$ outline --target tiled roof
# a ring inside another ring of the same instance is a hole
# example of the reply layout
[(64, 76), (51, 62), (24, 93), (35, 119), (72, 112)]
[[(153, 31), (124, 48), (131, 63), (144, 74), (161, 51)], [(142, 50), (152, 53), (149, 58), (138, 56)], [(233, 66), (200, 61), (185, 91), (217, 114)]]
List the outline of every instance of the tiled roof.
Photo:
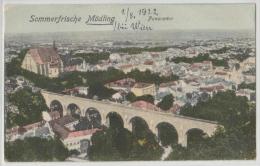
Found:
[(55, 49), (51, 48), (46, 48), (40, 47), (38, 48), (33, 48), (28, 51), (28, 52), (32, 57), (37, 64), (45, 64), (49, 62), (50, 63), (55, 64), (60, 62), (61, 61), (60, 57), (57, 53)]
[(148, 87), (154, 84), (145, 83), (139, 82), (135, 84), (134, 87), (135, 88), (143, 88)]
[(63, 139), (67, 138), (69, 134), (69, 130), (64, 127), (61, 125), (57, 123), (54, 123), (52, 126), (52, 130)]
[(175, 86), (178, 84), (177, 81), (172, 81), (170, 82), (162, 83), (161, 82), (160, 87), (164, 87)]
[(228, 73), (219, 71), (214, 73), (217, 75), (228, 75), (226, 74)]
[(153, 65), (155, 63), (151, 60), (147, 60), (143, 63), (146, 65)]
[(223, 90), (224, 88), (224, 86), (222, 85), (214, 85), (216, 86), (202, 87), (200, 89), (201, 91), (205, 91), (210, 92), (217, 90)]
[(59, 118), (60, 117), (60, 113), (57, 111), (52, 111), (50, 112), (49, 113), (49, 114), (52, 118), (53, 119)]
[(161, 109), (156, 106), (148, 102), (141, 100), (139, 101), (138, 101), (131, 103), (131, 105), (138, 108), (152, 110), (157, 111), (161, 111), (159, 110)]
[(66, 115), (62, 117), (61, 118), (50, 121), (50, 124), (53, 125), (54, 123), (58, 123), (59, 125), (63, 126), (70, 123), (77, 121), (78, 120), (70, 115)]
[(108, 86), (113, 87), (117, 86), (115, 87), (133, 87), (135, 83), (135, 80), (130, 78), (126, 78), (112, 82), (105, 84)]
[(67, 137), (70, 138), (84, 136), (93, 134), (97, 131), (100, 131), (101, 129), (96, 128), (94, 129), (90, 129), (78, 131), (74, 131), (69, 133)]
[(28, 52), (32, 57), (34, 61), (38, 64), (44, 64), (44, 63), (38, 53), (37, 49), (30, 49)]
[(131, 64), (124, 64), (126, 65), (122, 65), (118, 68), (123, 69), (132, 68), (134, 66)]

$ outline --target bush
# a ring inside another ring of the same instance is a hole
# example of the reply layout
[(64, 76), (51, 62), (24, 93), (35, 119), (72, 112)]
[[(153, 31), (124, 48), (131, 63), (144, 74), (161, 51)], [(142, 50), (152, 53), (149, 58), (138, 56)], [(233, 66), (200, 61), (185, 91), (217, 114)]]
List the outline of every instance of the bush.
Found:
[(5, 157), (7, 161), (16, 162), (27, 161), (25, 162), (36, 161), (64, 161), (69, 155), (68, 149), (64, 147), (63, 143), (59, 140), (55, 138), (56, 139), (45, 139), (37, 137), (29, 137), (31, 138), (26, 138), (23, 140), (16, 140), (13, 142), (6, 142), (5, 145)]

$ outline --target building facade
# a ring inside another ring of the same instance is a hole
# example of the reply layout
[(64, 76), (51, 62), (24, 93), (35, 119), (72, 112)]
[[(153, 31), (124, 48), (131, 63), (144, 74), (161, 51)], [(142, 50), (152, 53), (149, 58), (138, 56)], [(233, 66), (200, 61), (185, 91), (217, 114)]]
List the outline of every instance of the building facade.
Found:
[(26, 70), (33, 72), (37, 74), (43, 75), (51, 78), (58, 77), (63, 71), (63, 63), (56, 49), (54, 44), (53, 48), (48, 48), (42, 47), (36, 48), (32, 48), (28, 50), (23, 60), (22, 65), (21, 67)]
[(136, 83), (133, 87), (132, 89), (131, 87), (131, 92), (132, 92), (137, 96), (150, 95), (155, 96), (156, 92), (155, 84), (141, 83)]

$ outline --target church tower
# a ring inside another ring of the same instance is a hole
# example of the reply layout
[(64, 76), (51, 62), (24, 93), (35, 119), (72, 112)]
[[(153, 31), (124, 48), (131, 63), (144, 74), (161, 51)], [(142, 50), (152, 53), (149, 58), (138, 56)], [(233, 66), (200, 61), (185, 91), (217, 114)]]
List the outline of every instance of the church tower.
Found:
[(55, 40), (53, 42), (53, 49), (57, 51)]

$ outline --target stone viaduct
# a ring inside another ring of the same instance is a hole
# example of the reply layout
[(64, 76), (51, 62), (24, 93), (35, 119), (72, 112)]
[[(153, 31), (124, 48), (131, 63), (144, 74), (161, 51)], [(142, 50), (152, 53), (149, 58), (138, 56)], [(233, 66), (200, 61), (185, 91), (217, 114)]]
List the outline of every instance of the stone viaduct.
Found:
[(132, 126), (131, 119), (137, 117), (142, 118), (147, 124), (152, 132), (157, 135), (158, 133), (158, 124), (165, 122), (172, 125), (176, 129), (178, 136), (178, 143), (183, 146), (187, 146), (187, 132), (192, 129), (200, 129), (209, 136), (212, 136), (218, 125), (217, 122), (210, 121), (198, 119), (167, 113), (159, 112), (151, 110), (146, 110), (140, 109), (133, 107), (115, 103), (109, 102), (99, 101), (78, 97), (73, 96), (54, 93), (43, 90), (41, 92), (45, 100), (48, 107), (49, 107), (53, 101), (57, 101), (62, 104), (63, 111), (63, 115), (68, 114), (68, 107), (71, 103), (77, 105), (80, 111), (80, 116), (85, 116), (86, 112), (89, 108), (93, 108), (97, 110), (101, 117), (101, 124), (108, 124), (108, 114), (112, 112), (116, 112), (123, 119), (124, 127), (131, 131), (132, 131)]

